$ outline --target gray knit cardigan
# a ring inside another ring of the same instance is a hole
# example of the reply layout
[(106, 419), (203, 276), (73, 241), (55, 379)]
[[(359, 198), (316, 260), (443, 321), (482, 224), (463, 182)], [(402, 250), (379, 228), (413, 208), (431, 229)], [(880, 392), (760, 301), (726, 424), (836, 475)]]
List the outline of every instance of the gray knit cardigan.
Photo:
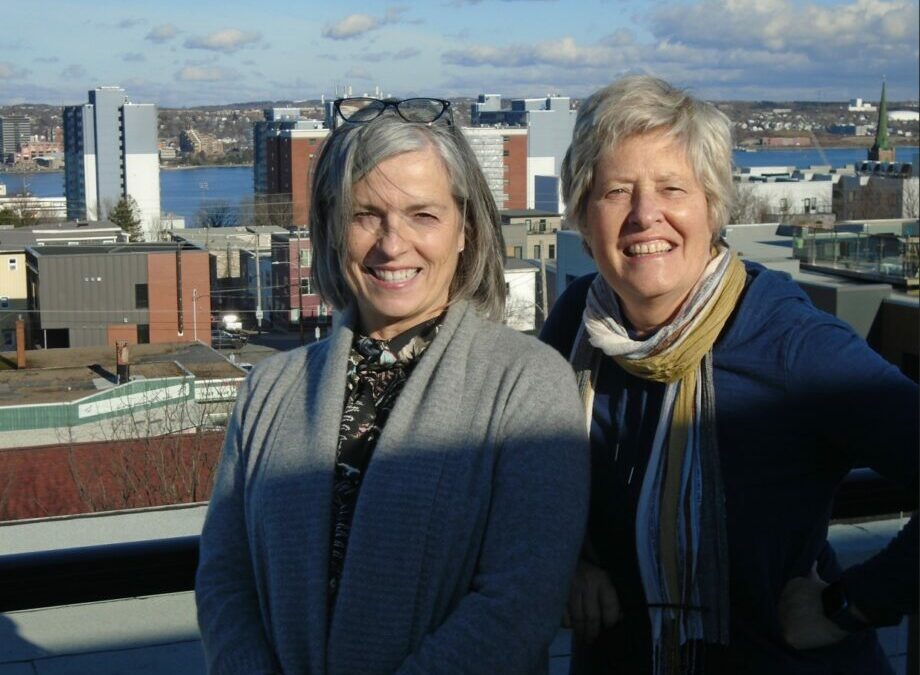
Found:
[(363, 482), (333, 617), (326, 620), (333, 467), (345, 392), (346, 364), (353, 337), (351, 312), (346, 312), (327, 340), (271, 358), (255, 368), (241, 389), (228, 431), (203, 532), (196, 588), (198, 616), (209, 672), (222, 674), (355, 675), (427, 673), (528, 674), (547, 671), (547, 648), (557, 629), (582, 540), (587, 510), (589, 460), (583, 413), (572, 371), (554, 349), (479, 316), (466, 302), (452, 306), (439, 332), (414, 369), (388, 419)]

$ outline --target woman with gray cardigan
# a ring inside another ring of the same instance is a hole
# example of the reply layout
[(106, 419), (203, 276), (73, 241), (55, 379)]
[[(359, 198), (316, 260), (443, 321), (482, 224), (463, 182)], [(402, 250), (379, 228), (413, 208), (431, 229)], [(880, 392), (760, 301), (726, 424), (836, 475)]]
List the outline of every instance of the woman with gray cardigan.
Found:
[(548, 646), (558, 627), (585, 526), (588, 472), (586, 435), (573, 373), (557, 352), (498, 323), (504, 307), (503, 246), (495, 205), (474, 154), (451, 118), (449, 103), (438, 99), (381, 100), (364, 98), (336, 100), (335, 113), (343, 121), (326, 140), (313, 177), (310, 223), (313, 248), (313, 276), (324, 299), (340, 311), (330, 338), (273, 358), (257, 366), (241, 388), (228, 431), (202, 537), (196, 592), (199, 621), (209, 672), (227, 674), (546, 673)]

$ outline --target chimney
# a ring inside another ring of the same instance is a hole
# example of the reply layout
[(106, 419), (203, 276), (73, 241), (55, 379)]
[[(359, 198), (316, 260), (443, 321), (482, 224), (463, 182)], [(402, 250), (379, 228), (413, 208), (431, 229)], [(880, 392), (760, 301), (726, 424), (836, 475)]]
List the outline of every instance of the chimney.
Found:
[(16, 324), (16, 339), (17, 361), (17, 369), (26, 369), (25, 338), (25, 321), (21, 319), (17, 319)]
[(119, 340), (115, 342), (116, 352), (117, 378), (118, 384), (126, 384), (130, 379), (130, 359), (128, 346), (128, 342), (123, 340)]

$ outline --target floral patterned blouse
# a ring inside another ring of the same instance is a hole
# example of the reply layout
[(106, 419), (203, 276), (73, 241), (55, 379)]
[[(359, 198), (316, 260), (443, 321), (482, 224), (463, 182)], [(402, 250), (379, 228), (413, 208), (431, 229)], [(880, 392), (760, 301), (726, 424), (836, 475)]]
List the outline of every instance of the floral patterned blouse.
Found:
[(423, 352), (435, 337), (441, 324), (443, 315), (412, 328), (387, 341), (356, 335), (349, 358), (344, 406), (337, 448), (332, 501), (332, 521), (329, 575), (329, 608), (331, 613), (337, 593), (343, 569), (350, 530), (362, 480), (382, 430), (400, 392)]

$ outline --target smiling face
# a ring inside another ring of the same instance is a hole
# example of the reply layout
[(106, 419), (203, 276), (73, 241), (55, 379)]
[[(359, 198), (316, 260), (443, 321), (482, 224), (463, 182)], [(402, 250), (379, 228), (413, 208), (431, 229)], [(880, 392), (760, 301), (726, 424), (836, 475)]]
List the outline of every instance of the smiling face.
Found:
[(673, 316), (700, 278), (709, 260), (712, 236), (706, 195), (686, 157), (684, 149), (659, 130), (626, 138), (600, 155), (595, 166), (594, 179), (585, 209), (586, 239), (601, 274), (617, 294), (627, 318), (637, 331), (646, 332), (665, 323)]
[(381, 162), (352, 188), (354, 209), (346, 234), (346, 279), (357, 301), (360, 326), (366, 334), (379, 339), (388, 339), (441, 313), (447, 306), (450, 288), (464, 242), (462, 218), (452, 194), (447, 169), (434, 149), (428, 148), (394, 156)]

